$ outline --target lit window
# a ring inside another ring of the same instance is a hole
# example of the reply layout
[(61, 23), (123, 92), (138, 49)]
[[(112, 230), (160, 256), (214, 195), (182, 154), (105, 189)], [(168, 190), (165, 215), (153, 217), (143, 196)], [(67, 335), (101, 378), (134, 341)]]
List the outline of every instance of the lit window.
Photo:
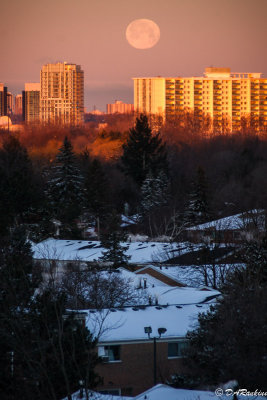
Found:
[(188, 343), (184, 341), (180, 341), (182, 342), (172, 342), (168, 343), (168, 358), (181, 357), (185, 356), (184, 355), (184, 353), (188, 345)]

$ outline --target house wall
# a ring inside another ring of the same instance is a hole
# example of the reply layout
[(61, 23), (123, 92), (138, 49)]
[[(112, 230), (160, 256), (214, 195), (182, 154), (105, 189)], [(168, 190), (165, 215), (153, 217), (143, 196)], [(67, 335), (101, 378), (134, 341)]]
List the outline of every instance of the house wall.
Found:
[[(134, 396), (146, 390), (154, 385), (154, 353), (153, 340), (142, 343), (122, 344), (121, 347), (121, 360), (119, 361), (104, 363), (100, 364), (96, 369), (99, 375), (103, 377), (103, 385), (98, 387), (97, 390), (104, 390), (121, 389), (121, 394), (124, 395)], [(168, 343), (158, 339), (156, 344), (157, 350), (157, 383), (163, 382), (174, 373), (180, 372), (184, 369), (183, 364), (183, 360), (181, 357), (168, 359)]]

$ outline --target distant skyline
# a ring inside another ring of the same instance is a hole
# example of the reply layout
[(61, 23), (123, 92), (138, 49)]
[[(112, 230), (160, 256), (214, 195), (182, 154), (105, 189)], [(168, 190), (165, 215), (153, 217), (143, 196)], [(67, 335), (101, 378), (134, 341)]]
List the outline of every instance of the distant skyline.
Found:
[[(132, 77), (147, 76), (201, 76), (207, 66), (230, 67), (233, 72), (261, 72), (267, 77), (266, 39), (267, 35), (267, 0), (112, 0), (48, 0), (44, 2), (33, 0), (11, 0), (5, 2), (1, 0), (0, 46), (1, 50), (0, 67), (0, 82), (4, 83), (13, 94), (21, 93), (25, 82), (40, 82), (40, 68), (48, 62), (64, 61), (81, 65), (85, 76), (85, 107), (91, 111), (95, 105), (97, 109), (105, 111), (106, 104), (119, 100), (133, 104), (133, 84)], [(141, 18), (151, 19), (156, 22), (160, 29), (160, 40), (153, 48), (142, 50), (131, 47), (125, 37), (126, 28), (131, 21)]]

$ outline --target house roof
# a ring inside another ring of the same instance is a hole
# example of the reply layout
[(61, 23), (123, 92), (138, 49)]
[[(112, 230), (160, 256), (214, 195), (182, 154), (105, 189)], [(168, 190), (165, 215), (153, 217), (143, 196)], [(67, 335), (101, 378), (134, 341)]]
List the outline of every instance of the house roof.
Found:
[[(242, 267), (244, 264), (240, 263), (230, 264), (221, 262), (221, 263), (212, 264), (190, 265), (184, 265), (162, 266), (161, 268), (156, 266), (150, 267), (157, 270), (161, 273), (173, 279), (176, 279), (180, 282), (187, 286), (201, 289), (205, 285), (204, 270), (207, 275), (207, 278), (210, 285), (212, 284), (214, 276), (213, 277), (213, 273), (214, 269), (218, 278), (222, 272), (225, 274), (229, 271)], [(212, 290), (211, 287), (208, 289)]]
[(145, 306), (127, 307), (123, 309), (84, 310), (86, 317), (86, 325), (93, 335), (98, 338), (99, 343), (120, 342), (147, 340), (148, 336), (144, 331), (144, 327), (150, 326), (152, 330), (151, 336), (158, 336), (158, 328), (165, 327), (167, 330), (161, 339), (184, 338), (188, 330), (194, 329), (198, 322), (198, 313), (208, 311), (210, 304), (193, 304), (189, 305), (175, 305), (162, 307), (160, 306)]
[[(104, 249), (99, 241), (73, 240), (62, 240), (50, 238), (32, 246), (33, 256), (36, 259), (51, 259), (69, 261), (73, 261), (78, 260), (88, 262), (97, 261), (103, 254)], [(186, 252), (188, 248), (186, 244), (182, 244), (159, 242), (134, 242), (130, 243), (121, 243), (121, 244), (129, 247), (126, 253), (130, 258), (129, 262), (139, 264), (150, 263), (154, 261), (163, 262), (167, 260), (172, 256)]]
[(219, 231), (222, 230), (238, 230), (246, 228), (248, 225), (253, 224), (260, 229), (264, 228), (265, 220), (265, 216), (264, 214), (265, 210), (258, 210), (254, 209), (256, 210), (251, 210), (246, 212), (237, 214), (216, 220), (190, 227), (189, 226), (186, 230), (192, 231), (197, 230), (195, 231), (202, 230), (215, 229)]
[[(159, 384), (134, 397), (134, 400), (142, 400), (146, 399), (153, 400), (160, 400), (164, 399), (173, 400), (192, 400), (196, 399), (201, 400), (228, 400), (233, 397), (226, 393), (224, 388), (224, 394), (219, 396), (215, 394), (215, 392), (204, 391), (196, 390), (180, 389), (176, 389), (163, 384)], [(265, 398), (262, 396), (245, 395), (247, 396), (241, 395), (236, 396), (238, 400), (241, 400), (245, 398), (249, 400), (262, 400)]]

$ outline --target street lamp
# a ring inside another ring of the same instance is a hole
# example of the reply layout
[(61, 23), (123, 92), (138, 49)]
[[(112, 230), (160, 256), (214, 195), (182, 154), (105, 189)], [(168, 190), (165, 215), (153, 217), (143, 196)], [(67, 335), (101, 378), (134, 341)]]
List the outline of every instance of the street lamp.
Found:
[[(162, 327), (160, 328), (158, 328), (158, 332), (159, 336), (158, 337), (156, 336), (153, 337), (153, 369), (154, 381), (154, 385), (158, 384), (157, 383), (157, 355), (156, 340), (162, 337), (160, 336), (165, 333), (167, 330), (166, 328)], [(149, 327), (144, 327), (144, 331), (147, 335), (148, 333), (148, 339), (150, 339), (150, 334), (152, 333), (152, 329), (151, 326), (147, 326)]]
[(83, 397), (83, 391), (84, 381), (83, 380), (79, 380), (80, 391), (79, 394), (80, 399), (84, 398)]

